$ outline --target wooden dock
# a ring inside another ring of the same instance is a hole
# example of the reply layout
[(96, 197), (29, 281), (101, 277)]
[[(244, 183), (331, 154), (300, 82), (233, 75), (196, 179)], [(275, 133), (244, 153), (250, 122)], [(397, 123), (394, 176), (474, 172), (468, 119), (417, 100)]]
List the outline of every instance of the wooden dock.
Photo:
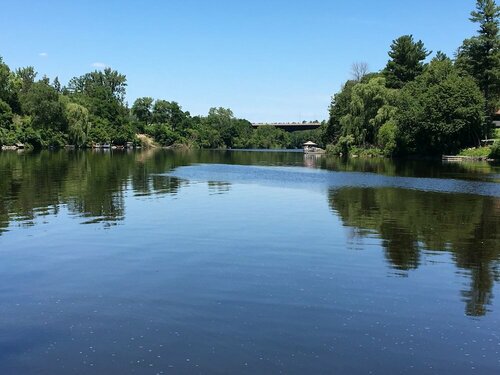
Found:
[(481, 161), (494, 161), (494, 160), (487, 157), (475, 157), (469, 156), (449, 155), (443, 155), (442, 158), (443, 161), (452, 162), (465, 162), (470, 161), (474, 162)]

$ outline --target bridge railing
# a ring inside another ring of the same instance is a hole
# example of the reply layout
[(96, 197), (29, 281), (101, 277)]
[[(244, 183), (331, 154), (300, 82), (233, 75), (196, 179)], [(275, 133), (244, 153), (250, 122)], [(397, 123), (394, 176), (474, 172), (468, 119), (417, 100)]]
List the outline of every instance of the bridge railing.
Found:
[(281, 122), (279, 123), (252, 123), (253, 126), (319, 126), (322, 125), (318, 122), (309, 122), (305, 123), (295, 122)]

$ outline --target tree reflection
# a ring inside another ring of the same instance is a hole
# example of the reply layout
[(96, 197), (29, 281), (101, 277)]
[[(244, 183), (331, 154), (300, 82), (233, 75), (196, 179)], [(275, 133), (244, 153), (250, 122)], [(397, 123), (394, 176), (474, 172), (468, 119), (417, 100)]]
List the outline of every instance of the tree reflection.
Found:
[[(22, 225), (32, 225), (37, 217), (58, 213), (63, 206), (72, 214), (84, 218), (85, 223), (117, 224), (126, 217), (125, 197), (129, 192), (141, 196), (176, 195), (186, 182), (167, 174), (176, 167), (198, 163), (252, 165), (305, 165), (303, 153), (207, 151), (175, 152), (150, 150), (142, 152), (80, 152), (0, 153), (0, 236), (17, 221)], [(387, 260), (400, 274), (407, 274), (420, 266), (423, 250), (451, 252), (456, 265), (470, 276), (470, 287), (462, 292), (467, 315), (480, 316), (485, 314), (491, 302), (494, 283), (499, 279), (498, 267), (500, 258), (500, 199), (474, 195), (437, 193), (393, 188), (360, 188), (331, 189), (328, 194), (330, 207), (336, 212), (346, 225), (354, 229), (357, 236), (364, 237), (376, 233), (381, 238)], [(319, 158), (314, 160), (318, 167), (339, 170), (367, 171), (392, 175), (412, 175), (411, 163), (406, 167), (390, 161), (343, 161), (339, 159)], [(232, 186), (227, 182), (211, 181), (207, 183), (209, 194), (225, 194)], [(448, 174), (462, 167), (451, 166), (427, 172), (431, 175)], [(469, 177), (476, 179), (487, 173), (470, 171)], [(425, 173), (417, 168), (414, 174)]]
[(103, 222), (112, 225), (125, 217), (124, 196), (130, 184), (134, 193), (144, 195), (156, 193), (175, 194), (180, 183), (177, 179), (158, 174), (168, 172), (173, 166), (173, 160), (162, 153), (86, 152), (42, 152), (37, 154), (17, 155), (3, 152), (0, 159), (0, 235), (13, 220), (23, 222), (32, 221), (39, 215), (57, 213), (62, 204), (66, 206), (71, 214), (88, 218), (85, 223)]
[(466, 314), (474, 316), (483, 316), (491, 302), (494, 281), (498, 279), (498, 268), (500, 257), (500, 200), (495, 198), (460, 194), (433, 193), (393, 188), (346, 188), (329, 191), (329, 205), (339, 216), (346, 226), (355, 227), (358, 235), (365, 236), (367, 231), (376, 232), (382, 240), (387, 259), (395, 269), (408, 271), (419, 267), (421, 252), (426, 250), (437, 251), (451, 251), (457, 266), (467, 272), (471, 276), (470, 289), (461, 292), (466, 305)]
[[(195, 150), (186, 152), (158, 150), (146, 150), (141, 152), (119, 151), (92, 151), (59, 152), (47, 151), (21, 154), (5, 152), (0, 154), (0, 236), (14, 220), (23, 223), (33, 222), (38, 216), (57, 213), (61, 205), (65, 205), (72, 214), (86, 218), (85, 223), (103, 222), (111, 225), (123, 220), (125, 216), (124, 198), (127, 191), (131, 190), (137, 196), (143, 196), (167, 194), (176, 195), (183, 182), (178, 179), (165, 174), (177, 167), (198, 163), (256, 165), (301, 165), (303, 161), (303, 153), (257, 152), (242, 152)], [(229, 191), (230, 184), (221, 182), (209, 182), (208, 187), (211, 194), (215, 193), (220, 194)]]

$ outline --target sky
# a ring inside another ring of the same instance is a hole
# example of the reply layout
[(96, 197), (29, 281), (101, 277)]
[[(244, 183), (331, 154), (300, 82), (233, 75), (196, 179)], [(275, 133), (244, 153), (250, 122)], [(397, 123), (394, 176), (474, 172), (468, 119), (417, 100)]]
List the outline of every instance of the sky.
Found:
[(130, 106), (137, 97), (147, 96), (176, 101), (193, 115), (205, 115), (211, 107), (231, 108), (236, 116), (255, 122), (322, 120), (327, 118), (331, 97), (350, 76), (352, 62), (367, 62), (372, 72), (382, 69), (388, 60), (387, 52), (393, 39), (405, 34), (412, 34), (434, 52), (441, 50), (451, 57), (464, 39), (473, 35), (478, 27), (467, 19), (475, 4), (475, 0), (428, 0), (412, 1), (390, 0), (310, 0), (306, 1), (284, 0), (191, 0), (51, 1), (0, 0), (0, 55), (11, 68), (33, 65), (41, 77), (45, 74), (52, 79), (57, 75), (63, 85), (73, 77), (108, 66), (128, 76), (127, 100)]

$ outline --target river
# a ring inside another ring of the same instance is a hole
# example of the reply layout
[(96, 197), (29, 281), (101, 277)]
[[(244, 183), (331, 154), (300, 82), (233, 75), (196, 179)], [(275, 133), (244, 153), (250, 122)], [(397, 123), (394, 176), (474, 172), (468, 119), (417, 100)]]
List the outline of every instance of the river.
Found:
[(393, 374), (499, 374), (500, 368), (500, 166), (486, 163), (464, 164), (431, 161), (351, 160), (305, 156), (299, 152), (209, 151), (178, 152), (155, 150), (138, 152), (115, 151), (0, 153), (0, 374), (134, 373), (139, 374)]

